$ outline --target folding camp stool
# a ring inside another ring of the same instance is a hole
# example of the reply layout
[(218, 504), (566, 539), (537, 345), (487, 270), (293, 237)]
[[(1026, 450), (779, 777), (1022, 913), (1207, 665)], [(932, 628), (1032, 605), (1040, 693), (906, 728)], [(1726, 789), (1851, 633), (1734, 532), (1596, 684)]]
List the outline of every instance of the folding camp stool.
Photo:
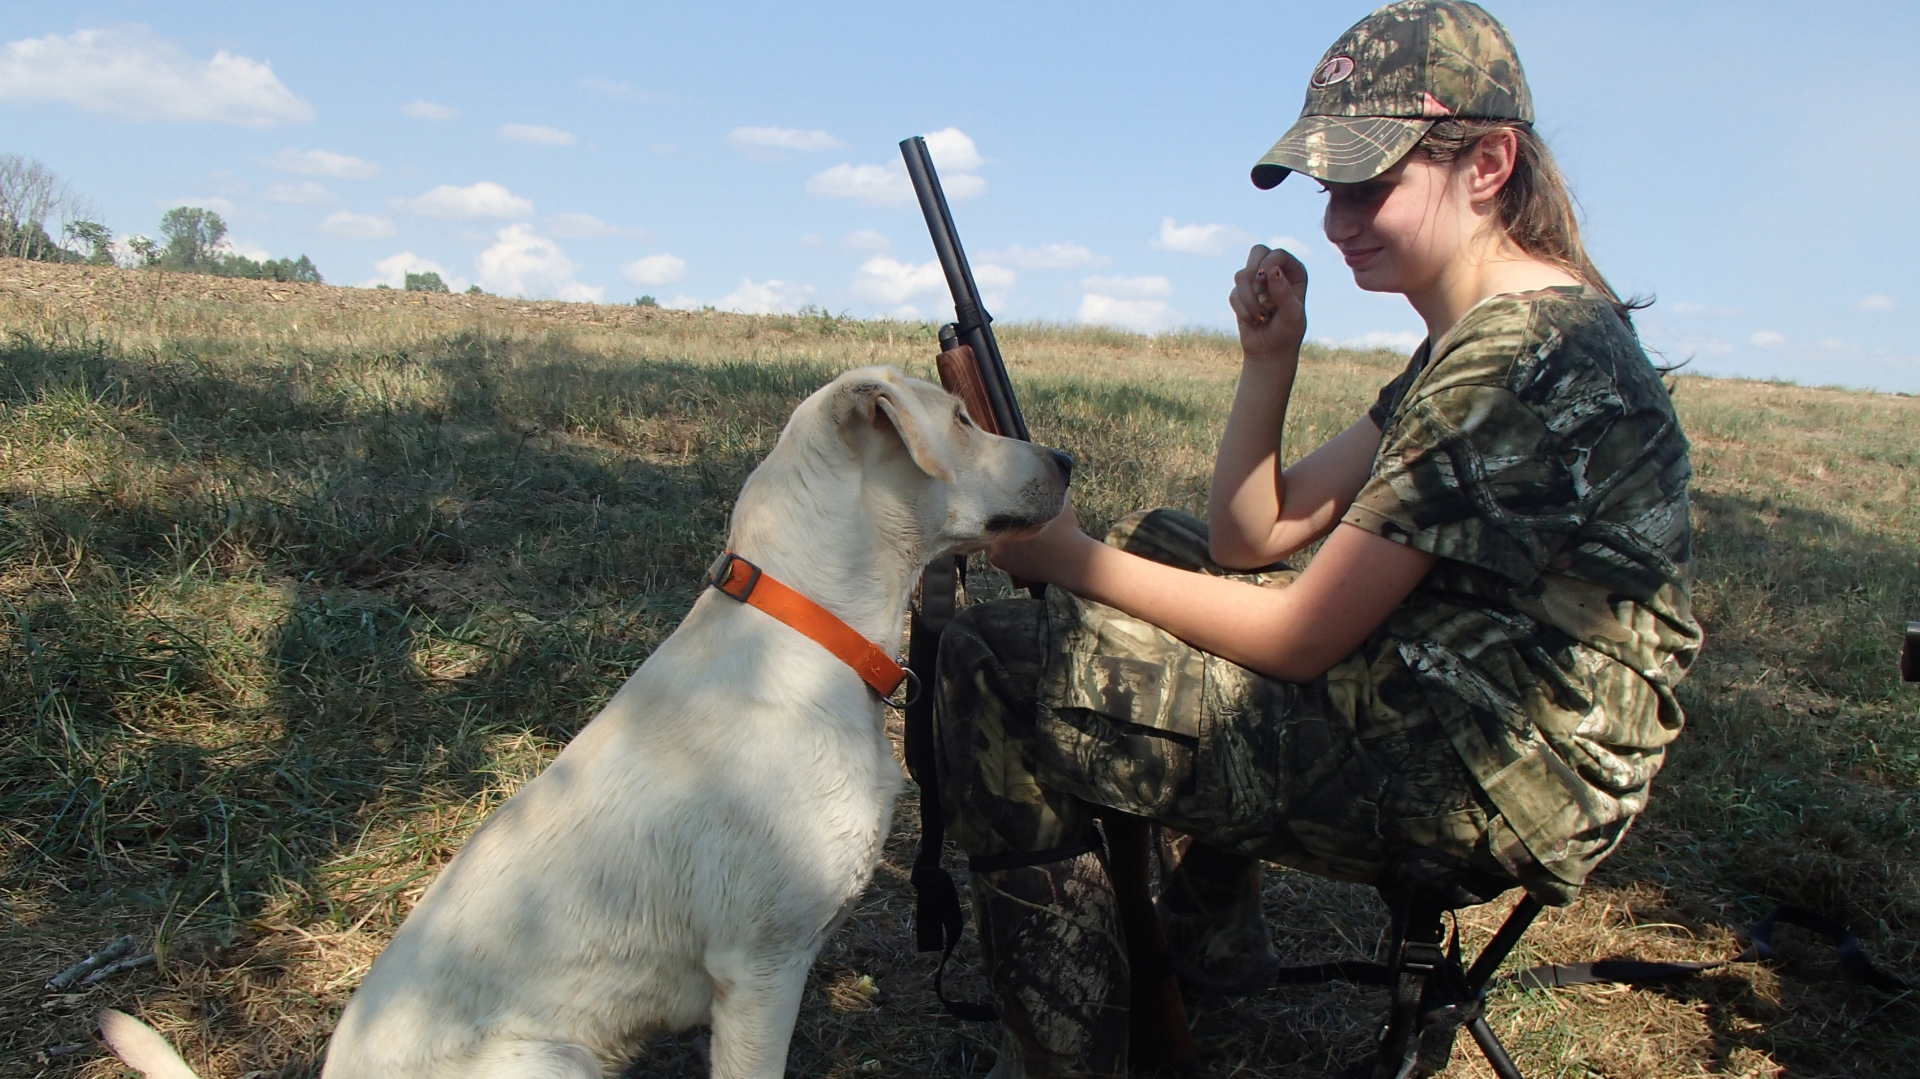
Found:
[(1500, 1079), (1524, 1079), (1484, 1016), (1485, 987), (1544, 905), (1530, 894), (1524, 897), (1469, 967), (1463, 965), (1458, 932), (1448, 936), (1444, 920), (1451, 911), (1492, 901), (1519, 883), (1474, 870), (1445, 866), (1421, 855), (1400, 862), (1379, 887), (1393, 918), (1385, 963), (1345, 961), (1281, 969), (1276, 980), (1280, 985), (1341, 981), (1386, 986), (1392, 992), (1390, 1009), (1375, 1056), (1346, 1070), (1350, 1079), (1424, 1079), (1447, 1067), (1459, 1029), (1466, 1028)]

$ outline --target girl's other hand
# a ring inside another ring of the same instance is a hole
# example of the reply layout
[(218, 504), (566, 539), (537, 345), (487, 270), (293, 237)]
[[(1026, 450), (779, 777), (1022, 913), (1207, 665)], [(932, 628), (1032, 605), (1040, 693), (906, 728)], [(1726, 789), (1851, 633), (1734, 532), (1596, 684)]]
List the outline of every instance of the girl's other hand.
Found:
[(1235, 315), (1246, 362), (1296, 363), (1306, 329), (1305, 301), (1309, 276), (1303, 264), (1288, 251), (1253, 245), (1245, 268), (1237, 273), (1229, 301)]

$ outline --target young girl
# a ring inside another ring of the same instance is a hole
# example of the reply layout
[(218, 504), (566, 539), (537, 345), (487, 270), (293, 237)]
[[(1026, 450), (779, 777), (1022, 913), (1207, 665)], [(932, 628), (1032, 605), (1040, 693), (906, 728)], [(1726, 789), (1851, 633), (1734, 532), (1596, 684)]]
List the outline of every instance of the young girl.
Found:
[[(1002, 570), (1051, 585), (1045, 601), (1015, 600), (970, 608), (944, 635), (936, 722), (950, 832), (965, 851), (993, 1002), (1007, 1031), (997, 1076), (1124, 1076), (1127, 1067), (1127, 964), (1091, 819), (1099, 806), (1148, 817), (1193, 839), (1159, 897), (1178, 972), (1190, 988), (1233, 993), (1265, 987), (1276, 963), (1259, 907), (1260, 859), (1359, 883), (1382, 883), (1409, 854), (1566, 903), (1626, 832), (1684, 719), (1672, 693), (1701, 643), (1689, 606), (1688, 443), (1618, 299), (1583, 251), (1568, 191), (1533, 128), (1530, 95), (1505, 28), (1472, 3), (1409, 0), (1377, 10), (1334, 44), (1313, 74), (1301, 118), (1253, 171), (1262, 189), (1302, 171), (1326, 189), (1325, 232), (1363, 289), (1403, 294), (1426, 324), (1427, 338), (1363, 418), (1284, 472), (1276, 461), (1306, 325), (1307, 271), (1290, 253), (1255, 246), (1230, 295), (1245, 359), (1213, 475), (1210, 522), (1165, 510), (1131, 516), (1101, 542), (1081, 533), (1071, 508), (1039, 533), (991, 552)], [(1324, 537), (1307, 570), (1294, 573), (1279, 561)]]

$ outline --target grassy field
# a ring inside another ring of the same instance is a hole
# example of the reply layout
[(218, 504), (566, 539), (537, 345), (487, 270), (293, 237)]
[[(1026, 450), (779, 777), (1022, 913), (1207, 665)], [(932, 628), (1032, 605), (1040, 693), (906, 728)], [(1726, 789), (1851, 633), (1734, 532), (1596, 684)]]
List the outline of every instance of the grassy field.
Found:
[[(89, 1015), (105, 1003), (135, 1010), (171, 1036), (206, 1078), (314, 1076), (332, 1020), (411, 902), (476, 821), (541, 767), (679, 620), (721, 540), (731, 497), (799, 399), (841, 368), (880, 361), (926, 375), (935, 346), (929, 326), (821, 317), (746, 317), (264, 283), (0, 261), (0, 1047), (0, 1077), (125, 1075), (90, 1039)], [(1897, 625), (1920, 614), (1920, 399), (1681, 377), (1675, 395), (1695, 447), (1698, 591), (1708, 651), (1682, 692), (1691, 719), (1641, 824), (1575, 907), (1547, 913), (1522, 946), (1523, 962), (1572, 962), (1616, 954), (1707, 960), (1737, 953), (1740, 930), (1778, 901), (1839, 913), (1886, 968), (1920, 976), (1920, 693), (1895, 681)], [(1909, 1077), (1920, 1074), (1920, 1001), (1844, 981), (1824, 947), (1784, 929), (1781, 956), (1661, 988), (1496, 992), (1492, 1019), (1531, 1077)], [(1000, 335), (1037, 438), (1075, 454), (1077, 502), (1090, 528), (1148, 504), (1198, 508), (1238, 358), (1227, 338), (1009, 326)], [(874, 886), (817, 965), (791, 1058), (796, 1075), (979, 1076), (993, 1057), (985, 1031), (944, 1017), (908, 934), (911, 791)], [(1376, 990), (1295, 988), (1194, 1011), (1206, 1077), (1322, 1075), (1365, 1045), (1385, 1004)], [(1386, 921), (1372, 892), (1272, 870), (1269, 913), (1286, 954), (1302, 961), (1371, 952)], [(1352, 420), (1403, 361), (1391, 355), (1314, 351), (1304, 369), (1288, 453), (1307, 449)], [(159, 953), (158, 964), (67, 995), (42, 992), (44, 979), (124, 931)], [(696, 1038), (661, 1041), (631, 1076), (701, 1075)], [(1469, 935), (1489, 933), (1505, 903), (1463, 917)], [(1484, 1074), (1462, 1051), (1449, 1075)]]

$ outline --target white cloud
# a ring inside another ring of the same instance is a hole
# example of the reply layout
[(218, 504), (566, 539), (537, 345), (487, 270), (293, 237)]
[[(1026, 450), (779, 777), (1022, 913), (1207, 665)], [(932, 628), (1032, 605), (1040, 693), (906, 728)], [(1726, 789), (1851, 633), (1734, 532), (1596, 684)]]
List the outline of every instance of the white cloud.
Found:
[[(911, 203), (915, 197), (903, 163), (895, 159), (884, 165), (836, 165), (812, 176), (805, 187), (808, 193), (818, 198), (849, 199), (879, 205)], [(956, 128), (947, 128), (926, 136), (930, 153), (940, 173), (941, 188), (950, 200), (976, 197), (986, 190), (986, 181), (972, 172), (985, 163), (971, 139)]]
[(1382, 349), (1400, 353), (1411, 353), (1425, 338), (1425, 334), (1414, 331), (1372, 331), (1360, 335), (1338, 340), (1323, 339), (1323, 343), (1336, 347), (1360, 350), (1373, 350)]
[(347, 179), (368, 179), (378, 176), (381, 171), (378, 166), (352, 156), (323, 150), (304, 150), (289, 148), (268, 157), (259, 159), (259, 163), (275, 170), (298, 174)]
[(726, 138), (729, 144), (748, 156), (760, 160), (781, 160), (789, 153), (808, 153), (840, 148), (845, 144), (825, 131), (770, 127), (743, 126), (732, 130)]
[(1737, 314), (1739, 309), (1729, 306), (1704, 304), (1685, 301), (1679, 301), (1666, 306), (1666, 310), (1672, 314), (1684, 316), (1721, 317)]
[(417, 100), (401, 106), (400, 111), (408, 117), (417, 120), (441, 122), (455, 120), (462, 115), (462, 110), (449, 106), (424, 100)]
[(321, 231), (334, 236), (351, 239), (375, 239), (393, 235), (396, 230), (392, 221), (379, 215), (359, 214), (343, 210), (327, 216), (320, 224)]
[(1279, 250), (1283, 249), (1302, 259), (1310, 256), (1312, 249), (1308, 242), (1291, 236), (1278, 236), (1269, 238), (1265, 243), (1268, 247)]
[(497, 242), (476, 256), (480, 284), (489, 291), (507, 295), (599, 303), (604, 295), (604, 287), (583, 285), (573, 279), (573, 265), (553, 240), (536, 234), (529, 224), (515, 224), (498, 231)]
[(312, 204), (336, 201), (336, 196), (321, 184), (313, 181), (280, 182), (269, 185), (264, 192), (264, 197), (271, 201), (298, 204)]
[(618, 236), (645, 239), (651, 235), (646, 229), (618, 226), (588, 214), (580, 213), (567, 213), (553, 216), (545, 232), (556, 238), (600, 238)]
[(1036, 248), (1028, 248), (1017, 244), (991, 255), (994, 259), (1024, 268), (1045, 269), (1064, 269), (1107, 264), (1111, 259), (1096, 254), (1084, 246), (1072, 243), (1049, 243)]
[(406, 273), (437, 273), (451, 290), (457, 292), (465, 290), (469, 283), (465, 278), (451, 274), (442, 266), (436, 262), (419, 257), (413, 251), (405, 251), (375, 263), (375, 276), (358, 283), (359, 287), (370, 288), (383, 284), (396, 289), (403, 288)]
[(623, 277), (634, 284), (650, 286), (659, 286), (682, 280), (686, 275), (686, 260), (670, 254), (660, 254), (642, 258), (622, 266)]
[[(950, 309), (948, 286), (944, 273), (936, 259), (916, 266), (885, 256), (877, 256), (864, 262), (856, 272), (850, 291), (855, 298), (892, 308), (894, 317), (917, 318), (920, 312), (916, 308), (909, 313), (902, 305), (912, 298), (923, 296), (937, 297)], [(997, 306), (1016, 283), (1015, 271), (990, 262), (980, 262), (972, 266), (975, 282), (987, 307)]]
[(180, 46), (142, 25), (10, 41), (0, 52), (0, 102), (54, 102), (131, 121), (197, 121), (261, 127), (309, 121), (315, 109), (280, 82), (268, 63), (218, 50), (208, 61), (189, 56)]
[[(810, 286), (776, 280), (759, 283), (743, 277), (742, 286), (713, 304), (719, 309), (749, 314), (789, 313), (804, 305), (813, 290)], [(680, 297), (674, 301), (676, 305), (688, 298)], [(688, 307), (698, 302), (690, 301)]]
[(1076, 317), (1083, 322), (1120, 327), (1142, 333), (1151, 333), (1166, 327), (1171, 313), (1166, 299), (1172, 292), (1171, 282), (1166, 277), (1148, 276), (1128, 278), (1095, 276), (1082, 280), (1083, 298)]
[(956, 128), (950, 127), (924, 136), (930, 154), (937, 168), (943, 171), (970, 172), (977, 171), (984, 162), (971, 138)]
[(1880, 312), (1895, 310), (1898, 305), (1891, 299), (1883, 294), (1873, 293), (1856, 302), (1853, 306), (1861, 311)]
[(501, 125), (496, 132), (498, 138), (503, 141), (532, 145), (555, 146), (567, 146), (575, 143), (576, 137), (570, 132), (544, 125), (510, 123)]
[(865, 229), (853, 232), (842, 238), (840, 245), (847, 250), (858, 251), (888, 251), (893, 247), (890, 238), (874, 230)]
[(1168, 303), (1160, 300), (1133, 300), (1095, 293), (1086, 293), (1076, 315), (1081, 322), (1118, 327), (1142, 333), (1151, 333), (1164, 327), (1167, 321)]
[(864, 262), (856, 272), (850, 291), (855, 298), (883, 305), (899, 305), (916, 296), (944, 293), (947, 281), (937, 259), (916, 266), (885, 256), (877, 256)]
[(825, 237), (816, 233), (808, 233), (800, 236), (797, 241), (802, 248), (818, 249), (824, 248), (828, 245)]
[(1083, 279), (1082, 284), (1083, 291), (1128, 299), (1162, 299), (1170, 296), (1172, 291), (1170, 280), (1159, 276), (1146, 276), (1129, 278), (1096, 276)]
[(809, 179), (805, 191), (818, 198), (849, 199), (875, 204), (896, 204), (910, 201), (914, 197), (912, 187), (903, 167), (841, 164), (822, 171)]
[(464, 220), (524, 216), (532, 212), (533, 204), (530, 200), (514, 195), (500, 184), (483, 181), (464, 188), (451, 185), (440, 185), (414, 199), (401, 200), (401, 204), (415, 214), (446, 220)]
[(1769, 330), (1755, 333), (1749, 338), (1749, 343), (1757, 348), (1776, 349), (1786, 346), (1787, 338), (1779, 332)]
[(1216, 256), (1225, 254), (1234, 249), (1248, 247), (1253, 242), (1251, 236), (1241, 229), (1227, 225), (1214, 223), (1208, 224), (1176, 225), (1174, 217), (1164, 217), (1158, 235), (1150, 240), (1150, 246), (1157, 249), (1204, 256)]
[(224, 247), (233, 253), (255, 261), (268, 261), (271, 257), (270, 251), (262, 246), (249, 240), (229, 237), (224, 242)]

